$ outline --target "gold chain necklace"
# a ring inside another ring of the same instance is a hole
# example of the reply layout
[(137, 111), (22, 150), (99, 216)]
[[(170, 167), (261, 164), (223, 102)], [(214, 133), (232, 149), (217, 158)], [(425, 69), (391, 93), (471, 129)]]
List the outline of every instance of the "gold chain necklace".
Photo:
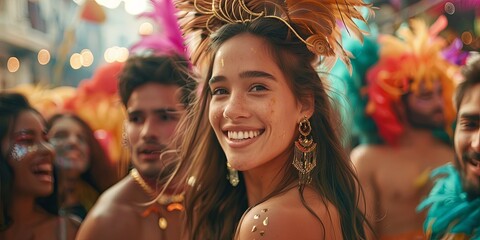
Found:
[[(184, 199), (184, 195), (183, 193), (175, 195), (163, 195), (159, 197), (156, 196), (156, 192), (148, 185), (139, 173), (137, 169), (133, 168), (130, 172), (130, 175), (139, 186), (149, 195), (153, 197), (157, 197), (156, 202), (163, 206), (167, 206), (166, 207), (169, 212), (176, 210), (182, 211), (185, 209), (181, 203)], [(166, 218), (160, 216), (158, 223), (160, 229), (165, 230), (168, 225)], [(156, 212), (161, 215), (159, 207), (154, 206), (148, 209), (141, 215), (145, 217), (152, 212)]]
[[(157, 197), (156, 193), (145, 181), (139, 173), (137, 169), (133, 168), (130, 172), (130, 174), (134, 180), (138, 183), (145, 192), (153, 197)], [(167, 205), (173, 203), (178, 203), (183, 201), (184, 199), (184, 195), (182, 192), (181, 194), (169, 195), (163, 195), (157, 198), (157, 202), (162, 205)]]
[(145, 181), (141, 176), (136, 168), (133, 168), (130, 172), (131, 177), (132, 177), (139, 186), (149, 195), (154, 197), (155, 196), (155, 192)]

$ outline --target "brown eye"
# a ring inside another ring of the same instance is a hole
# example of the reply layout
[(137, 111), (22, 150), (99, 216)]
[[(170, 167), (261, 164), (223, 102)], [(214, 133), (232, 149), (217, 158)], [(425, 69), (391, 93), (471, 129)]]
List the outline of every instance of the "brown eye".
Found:
[(140, 123), (144, 122), (144, 118), (140, 116), (136, 115), (131, 115), (130, 117), (129, 115), (128, 121), (132, 123)]
[(467, 130), (477, 129), (478, 127), (478, 121), (461, 121), (460, 125), (462, 129)]
[(255, 92), (267, 90), (267, 88), (265, 86), (261, 85), (254, 85), (251, 89), (252, 92)]
[(228, 94), (228, 91), (226, 89), (222, 88), (217, 88), (213, 90), (212, 91), (212, 95), (221, 95)]

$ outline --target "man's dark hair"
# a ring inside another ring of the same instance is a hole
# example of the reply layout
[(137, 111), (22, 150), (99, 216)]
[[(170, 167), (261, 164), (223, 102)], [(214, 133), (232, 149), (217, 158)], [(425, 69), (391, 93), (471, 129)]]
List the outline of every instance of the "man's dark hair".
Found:
[(137, 88), (148, 83), (156, 83), (166, 85), (177, 85), (182, 89), (181, 102), (186, 106), (192, 101), (191, 93), (197, 83), (191, 78), (189, 69), (190, 65), (188, 60), (178, 55), (166, 56), (153, 56), (133, 56), (128, 59), (119, 77), (119, 83), (118, 87), (122, 103), (126, 106), (129, 99), (133, 91)]
[(464, 81), (457, 86), (455, 97), (455, 104), (457, 112), (458, 112), (462, 101), (465, 95), (471, 88), (480, 83), (480, 57), (470, 64), (466, 66), (463, 72), (464, 77)]

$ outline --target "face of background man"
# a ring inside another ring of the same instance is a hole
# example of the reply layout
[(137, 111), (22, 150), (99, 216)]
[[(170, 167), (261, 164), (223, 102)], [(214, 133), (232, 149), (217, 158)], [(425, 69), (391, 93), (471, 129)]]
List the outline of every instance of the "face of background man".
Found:
[(174, 131), (179, 121), (181, 112), (184, 108), (180, 101), (180, 87), (176, 85), (166, 85), (155, 83), (148, 83), (135, 89), (132, 93), (127, 103), (128, 121), (125, 127), (131, 149), (133, 166), (141, 173), (143, 177), (153, 178), (157, 178), (162, 169), (166, 165), (160, 161), (160, 154), (163, 152), (173, 136)]
[(464, 189), (470, 199), (480, 197), (480, 121), (480, 84), (476, 84), (473, 88), (467, 90), (458, 110), (457, 121), (455, 132), (454, 143), (457, 163), (461, 172)]
[(435, 81), (430, 89), (425, 86), (425, 82), (420, 83), (418, 93), (411, 93), (406, 96), (405, 104), (406, 116), (409, 123), (413, 128), (422, 129), (439, 129), (443, 128), (445, 123), (444, 108), (444, 101), (443, 97), (442, 88), (440, 81)]

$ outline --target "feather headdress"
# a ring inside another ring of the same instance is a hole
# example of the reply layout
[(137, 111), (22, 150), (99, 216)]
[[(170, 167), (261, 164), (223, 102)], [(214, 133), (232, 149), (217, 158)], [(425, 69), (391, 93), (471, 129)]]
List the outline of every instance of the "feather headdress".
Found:
[(224, 25), (231, 23), (241, 23), (255, 20), (259, 18), (274, 18), (283, 22), (301, 41), (305, 43), (309, 50), (322, 58), (324, 65), (332, 66), (339, 56), (347, 66), (351, 66), (348, 54), (343, 48), (340, 42), (341, 37), (340, 24), (352, 34), (362, 40), (365, 33), (358, 28), (354, 21), (356, 19), (366, 22), (360, 11), (359, 7), (365, 7), (370, 10), (368, 15), (374, 14), (369, 5), (360, 0), (287, 0), (283, 1), (277, 0), (176, 0), (176, 6), (183, 12), (180, 16), (180, 25), (185, 33), (193, 45), (192, 61), (195, 64), (203, 59), (208, 55), (209, 35)]
[(437, 34), (447, 26), (447, 19), (443, 15), (429, 28), (424, 21), (416, 19), (410, 20), (410, 27), (404, 26), (397, 31), (397, 36), (384, 35), (379, 38), (381, 46), (379, 61), (367, 72), (369, 102), (366, 111), (374, 120), (381, 136), (387, 143), (394, 144), (403, 131), (403, 126), (394, 108), (394, 104), (399, 101), (401, 96), (407, 93), (417, 93), (422, 82), (429, 90), (438, 79), (441, 83), (445, 106), (444, 111), (447, 129), (453, 121), (455, 116), (451, 99), (453, 94), (454, 84), (453, 77), (459, 70), (458, 66), (448, 61), (442, 53), (446, 48), (446, 41)]

